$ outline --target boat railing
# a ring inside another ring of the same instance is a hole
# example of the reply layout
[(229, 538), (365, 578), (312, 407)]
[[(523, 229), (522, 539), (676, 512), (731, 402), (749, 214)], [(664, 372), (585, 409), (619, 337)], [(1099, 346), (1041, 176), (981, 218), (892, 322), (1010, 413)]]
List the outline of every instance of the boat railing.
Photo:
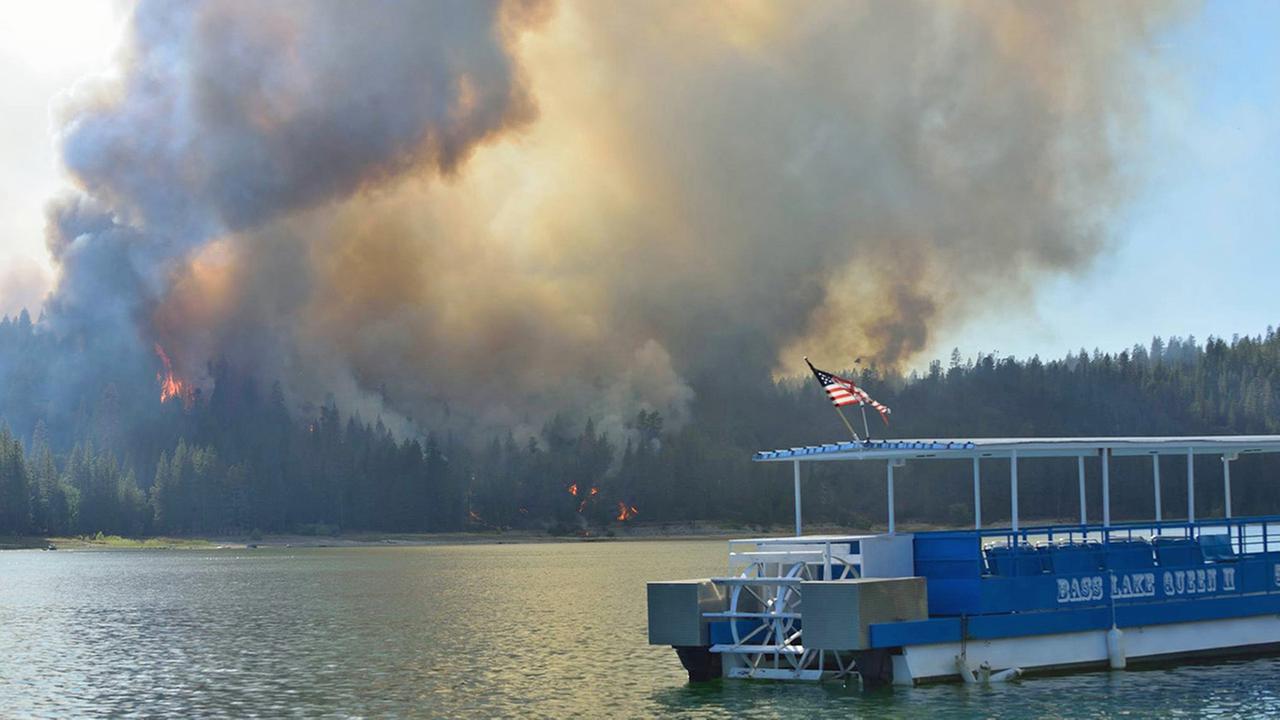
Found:
[(974, 615), (1104, 605), (1113, 600), (1128, 604), (1216, 596), (1280, 593), (1280, 515), (1196, 521), (1135, 522), (1107, 525), (1065, 525), (915, 533), (915, 572), (928, 579), (930, 611), (937, 615)]
[(833, 569), (849, 568), (856, 574), (861, 565), (861, 536), (776, 538), (753, 540), (734, 540), (729, 543), (729, 569), (732, 574), (747, 574), (755, 576), (781, 575), (796, 564), (812, 564), (822, 567), (823, 577), (848, 576), (848, 571), (842, 570), (833, 575)]
[[(1039, 546), (1083, 545), (1093, 543), (1104, 545), (1134, 542), (1170, 542), (1178, 540), (1199, 540), (1206, 536), (1224, 536), (1229, 539), (1229, 550), (1239, 555), (1280, 552), (1280, 515), (1219, 518), (1198, 521), (1135, 521), (1122, 523), (1077, 525), (1048, 525), (1015, 529), (993, 528), (974, 531), (980, 538), (983, 548), (1006, 547), (1015, 552), (1034, 549)], [(1214, 540), (1215, 548), (1221, 543)]]

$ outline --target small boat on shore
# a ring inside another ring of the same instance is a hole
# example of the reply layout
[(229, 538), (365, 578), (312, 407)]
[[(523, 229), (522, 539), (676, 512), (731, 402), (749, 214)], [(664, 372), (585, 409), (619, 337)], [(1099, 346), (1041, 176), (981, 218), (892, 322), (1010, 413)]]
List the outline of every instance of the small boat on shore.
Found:
[[(1280, 651), (1280, 516), (1234, 516), (1231, 501), (1231, 464), (1244, 454), (1280, 453), (1280, 436), (1208, 436), (1192, 437), (1039, 438), (850, 442), (758, 452), (756, 462), (792, 463), (794, 470), (795, 536), (729, 541), (729, 572), (721, 577), (647, 583), (649, 643), (673, 646), (692, 681), (725, 678), (816, 681), (858, 675), (865, 685), (998, 681), (1028, 673), (1126, 667), (1132, 664)], [(802, 535), (801, 466), (804, 462), (885, 462), (888, 505), (886, 533), (849, 535)], [(894, 472), (907, 462), (955, 461), (972, 467), (974, 527), (907, 534), (895, 531)], [(1027, 527), (1020, 524), (1018, 510), (1019, 460), (1074, 459), (1079, 469), (1080, 523)], [(1115, 523), (1110, 516), (1110, 458), (1151, 456), (1155, 512), (1151, 521)], [(983, 460), (1001, 459), (1009, 468), (1010, 525), (998, 528), (982, 527), (981, 476)], [(1221, 458), (1225, 517), (1196, 518), (1194, 458), (1207, 455)], [(1162, 516), (1160, 458), (1186, 459), (1187, 517), (1170, 521)], [(1086, 515), (1085, 463), (1098, 463), (1102, 482), (1102, 519), (1091, 523)]]

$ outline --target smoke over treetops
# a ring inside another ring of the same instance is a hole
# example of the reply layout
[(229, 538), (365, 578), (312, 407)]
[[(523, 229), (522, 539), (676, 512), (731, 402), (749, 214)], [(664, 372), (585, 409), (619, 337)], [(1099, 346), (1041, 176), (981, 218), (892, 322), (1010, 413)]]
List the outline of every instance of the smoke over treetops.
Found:
[(758, 377), (808, 354), (837, 364), (858, 354), (894, 366), (927, 348), (933, 331), (981, 304), (1017, 299), (1043, 274), (1081, 270), (1108, 244), (1108, 220), (1130, 191), (1121, 149), (1140, 127), (1150, 39), (1170, 13), (1166, 3), (845, 3), (321, 2), (140, 2), (114, 72), (74, 87), (59, 114), (61, 153), (76, 188), (49, 204), (48, 244), (61, 275), (44, 311), (49, 328), (80, 343), (94, 367), (156, 367), (155, 342), (167, 349), (177, 373), (199, 386), (212, 358), (282, 381), (294, 399), (316, 401), (331, 392), (344, 407), (399, 423), (450, 421), (459, 428), (535, 427), (557, 409), (589, 414), (613, 428), (646, 406), (679, 421), (699, 384), (719, 376)]

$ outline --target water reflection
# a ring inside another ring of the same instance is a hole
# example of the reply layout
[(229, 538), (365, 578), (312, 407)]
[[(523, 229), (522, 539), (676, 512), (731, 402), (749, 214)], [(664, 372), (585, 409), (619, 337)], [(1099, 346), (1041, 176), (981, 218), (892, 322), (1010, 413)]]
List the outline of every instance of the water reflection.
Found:
[(349, 717), (816, 717), (985, 717), (1280, 716), (1275, 681), (1280, 661), (1268, 659), (1167, 669), (1038, 678), (992, 688), (954, 685), (863, 692), (855, 686), (726, 681), (690, 686), (672, 651), (645, 645), (644, 580), (717, 574), (724, 564), (724, 544), (717, 542), (633, 542), (228, 552), (0, 552), (0, 717), (244, 716)]

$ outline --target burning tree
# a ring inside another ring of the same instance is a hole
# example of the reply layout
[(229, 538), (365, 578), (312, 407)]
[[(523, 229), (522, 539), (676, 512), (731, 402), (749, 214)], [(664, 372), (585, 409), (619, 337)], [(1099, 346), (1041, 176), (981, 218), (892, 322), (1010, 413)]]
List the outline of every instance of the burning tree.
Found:
[(175, 374), (171, 360), (160, 344), (156, 343), (154, 349), (162, 364), (162, 370), (155, 375), (160, 387), (160, 400), (162, 404), (174, 399), (179, 400), (185, 409), (190, 410), (195, 401), (195, 393), (193, 387)]

